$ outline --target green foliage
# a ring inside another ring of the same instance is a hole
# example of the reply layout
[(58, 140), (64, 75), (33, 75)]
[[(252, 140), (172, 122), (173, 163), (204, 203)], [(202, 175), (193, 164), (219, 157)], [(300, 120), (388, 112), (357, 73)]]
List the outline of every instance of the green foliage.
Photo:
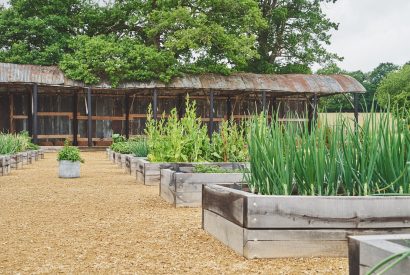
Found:
[(410, 194), (410, 130), (405, 121), (393, 117), (388, 110), (378, 117), (373, 113), (365, 119), (362, 127), (353, 127), (349, 120), (343, 116), (339, 116), (335, 125), (330, 126), (327, 122), (320, 126), (315, 123), (309, 133), (307, 122), (302, 124), (289, 123), (285, 124), (275, 121), (269, 125), (263, 115), (253, 120), (249, 140), (250, 168), (252, 173), (246, 177), (252, 192), (268, 195), (341, 195), (362, 196), (374, 194)]
[(170, 115), (166, 120), (164, 116), (161, 120), (155, 121), (152, 117), (152, 111), (150, 106), (148, 113), (146, 128), (146, 132), (148, 139), (149, 152), (148, 159), (153, 162), (191, 162), (214, 161), (245, 161), (247, 158), (247, 151), (244, 137), (244, 130), (240, 127), (231, 122), (234, 125), (230, 126), (228, 122), (222, 123), (221, 132), (213, 134), (213, 142), (211, 143), (207, 133), (207, 128), (202, 122), (200, 117), (197, 117), (196, 106), (196, 101), (190, 102), (187, 96), (185, 110), (185, 115), (179, 119), (175, 108), (171, 111)]
[(237, 162), (243, 162), (247, 160), (248, 153), (247, 150), (245, 131), (245, 126), (243, 122), (239, 127), (234, 120), (231, 121), (225, 121), (220, 124), (219, 132), (214, 132), (212, 136), (212, 141), (210, 155), (210, 160), (217, 162), (226, 162), (230, 161)]
[(0, 155), (12, 154), (29, 150), (35, 150), (39, 149), (39, 146), (35, 145), (36, 144), (31, 143), (31, 139), (28, 135), (28, 132), (24, 131), (18, 134), (10, 134), (0, 133)]
[(48, 1), (34, 0), (15, 0), (10, 2), (10, 7), (0, 10), (0, 61), (3, 62), (44, 65), (53, 65), (58, 64), (64, 52), (68, 51), (68, 40), (80, 31), (81, 21), (81, 12), (84, 11), (87, 5), (87, 1), (79, 0), (52, 0)]
[(318, 63), (322, 64), (334, 60), (342, 59), (335, 54), (326, 51), (325, 45), (330, 43), (330, 31), (337, 30), (338, 26), (336, 23), (330, 21), (323, 12), (321, 5), (325, 2), (336, 2), (332, 0), (299, 0), (273, 1), (257, 0), (263, 17), (267, 22), (266, 27), (257, 28), (257, 49), (259, 56), (248, 63), (246, 70), (258, 73), (309, 73), (309, 66), (314, 63)]
[(148, 144), (146, 139), (147, 138), (143, 137), (134, 138), (127, 140), (124, 139), (126, 138), (118, 134), (114, 134), (113, 137), (113, 144), (111, 145), (111, 149), (115, 152), (123, 154), (131, 154), (137, 157), (146, 157), (148, 154)]
[(339, 57), (326, 51), (323, 45), (329, 43), (330, 31), (338, 27), (322, 13), (321, 3), (329, 0), (304, 0), (270, 1), (255, 0), (153, 1), (137, 0), (111, 1), (103, 6), (100, 1), (84, 0), (15, 0), (10, 2), (10, 7), (0, 9), (0, 61), (26, 64), (59, 65), (68, 77), (91, 84), (106, 80), (116, 87), (122, 81), (138, 81), (159, 80), (168, 83), (171, 78), (186, 73), (218, 73), (226, 75), (232, 72), (239, 71), (266, 73), (310, 73), (309, 66), (316, 62), (322, 63)]
[(223, 168), (219, 166), (214, 165), (210, 165), (198, 164), (199, 165), (195, 165), (194, 168), (193, 172), (196, 173), (241, 173), (242, 171), (243, 170), (237, 169), (231, 169)]
[(401, 70), (394, 72), (390, 73), (386, 78), (382, 80), (380, 85), (377, 90), (376, 96), (380, 105), (385, 107), (390, 105), (393, 106), (399, 106), (399, 109), (404, 110), (408, 109), (410, 105), (410, 65), (405, 65)]
[(80, 161), (78, 162), (84, 163), (84, 159), (82, 159), (80, 155), (80, 151), (77, 147), (71, 146), (70, 147), (70, 143), (67, 141), (65, 141), (64, 147), (58, 153), (58, 155), (57, 160), (60, 161), (64, 161), (62, 160), (74, 162)]
[(129, 145), (128, 145), (130, 153), (134, 155), (132, 156), (139, 157), (147, 157), (148, 155), (148, 143), (146, 139), (147, 138), (142, 137), (140, 138), (138, 138), (132, 139), (128, 141)]
[[(343, 70), (333, 63), (332, 63), (327, 66), (317, 71), (316, 74), (343, 74), (351, 76), (361, 83), (365, 88), (367, 92), (363, 95), (360, 96), (360, 111), (367, 112), (373, 105), (377, 110), (379, 107), (378, 101), (375, 97), (376, 91), (382, 80), (391, 72), (396, 71), (399, 67), (391, 63), (382, 63), (370, 72), (365, 73), (361, 71), (355, 71), (351, 72)], [(337, 112), (341, 111), (346, 112), (352, 112), (354, 108), (352, 104), (353, 100), (352, 95), (333, 95), (333, 96), (321, 98), (319, 106), (320, 110), (324, 112)], [(385, 108), (388, 105), (384, 105)]]

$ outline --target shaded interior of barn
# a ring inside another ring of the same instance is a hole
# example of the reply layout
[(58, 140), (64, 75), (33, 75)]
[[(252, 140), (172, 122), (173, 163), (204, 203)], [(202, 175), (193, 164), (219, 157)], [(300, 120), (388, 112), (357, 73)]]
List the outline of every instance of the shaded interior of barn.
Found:
[[(304, 117), (307, 111), (312, 117), (317, 110), (317, 101), (319, 97), (340, 93), (359, 93), (365, 91), (363, 87), (353, 79), (337, 77), (331, 79), (323, 78), (316, 79), (311, 75), (309, 79), (293, 77), (270, 83), (259, 75), (247, 76), (252, 84), (248, 84), (243, 74), (238, 85), (238, 80), (221, 76), (201, 76), (201, 79), (183, 78), (167, 85), (156, 83), (130, 83), (114, 88), (106, 84), (88, 86), (68, 81), (62, 76), (58, 75), (62, 80), (44, 81), (44, 76), (49, 77), (50, 69), (39, 66), (33, 66), (27, 71), (24, 65), (20, 65), (1, 63), (0, 67), (0, 130), (4, 132), (13, 132), (28, 131), (37, 143), (44, 146), (63, 145), (65, 139), (71, 140), (77, 146), (106, 146), (110, 144), (113, 132), (129, 137), (144, 134), (148, 105), (153, 106), (153, 116), (158, 119), (169, 114), (172, 108), (176, 108), (179, 116), (183, 116), (186, 96), (196, 101), (198, 114), (207, 125), (210, 132), (217, 131), (220, 123), (228, 119), (239, 121), (264, 109), (270, 117), (277, 110), (280, 119), (287, 120), (286, 115), (290, 112), (298, 113), (301, 121), (309, 117)], [(294, 79), (300, 82), (307, 81), (301, 89)], [(311, 79), (315, 80), (313, 90), (312, 86)], [(55, 70), (51, 76), (56, 78)], [(5, 69), (1, 69), (1, 65), (5, 65)], [(18, 74), (23, 71), (23, 77)], [(336, 81), (339, 86), (335, 88)]]

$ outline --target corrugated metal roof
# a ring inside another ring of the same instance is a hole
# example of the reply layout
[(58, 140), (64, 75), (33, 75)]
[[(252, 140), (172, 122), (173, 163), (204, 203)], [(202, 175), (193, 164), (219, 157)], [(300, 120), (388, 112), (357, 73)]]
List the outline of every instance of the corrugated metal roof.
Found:
[[(177, 77), (171, 82), (167, 84), (158, 81), (142, 82), (129, 82), (120, 84), (116, 89), (156, 89), (180, 90), (189, 89), (227, 91), (260, 91), (294, 93), (308, 93), (331, 94), (356, 92), (358, 93), (367, 91), (357, 80), (349, 76), (343, 75), (316, 75), (288, 74), (284, 75), (266, 74), (237, 73), (227, 76), (214, 74), (186, 75), (182, 77)], [(66, 78), (63, 73), (58, 67), (54, 66), (23, 65), (4, 63), (0, 63), (0, 83), (38, 83), (44, 85), (58, 85), (74, 87), (85, 87), (83, 83)], [(112, 88), (107, 82), (92, 86), (99, 89), (108, 89)]]

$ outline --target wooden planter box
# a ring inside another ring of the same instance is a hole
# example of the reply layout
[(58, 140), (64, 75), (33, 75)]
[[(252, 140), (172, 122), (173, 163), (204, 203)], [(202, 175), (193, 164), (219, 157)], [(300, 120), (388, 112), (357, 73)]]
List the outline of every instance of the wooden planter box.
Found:
[(15, 169), (15, 170), (24, 168), (23, 167), (23, 154), (21, 153), (17, 153), (10, 156), (10, 165), (11, 169)]
[[(148, 185), (160, 185), (161, 177), (161, 169), (167, 169), (176, 170), (180, 167), (192, 167), (199, 164), (220, 165), (224, 165), (235, 164), (233, 163), (208, 163), (210, 162), (204, 163), (164, 163), (166, 162), (158, 163), (154, 163), (149, 161), (145, 159), (137, 159), (136, 175), (137, 183)], [(235, 163), (239, 165), (246, 163)]]
[(146, 160), (146, 158), (144, 157), (136, 157), (131, 155), (127, 155), (126, 160), (125, 167), (126, 173), (130, 174), (131, 176), (136, 177), (137, 175), (137, 168), (138, 160), (141, 159)]
[(347, 257), (347, 239), (348, 235), (374, 234), (410, 233), (410, 197), (405, 196), (385, 197), (368, 196), (368, 197), (271, 196), (256, 195), (245, 191), (239, 190), (241, 185), (203, 185), (202, 201), (203, 213), (203, 229), (241, 255), (247, 258), (313, 257)]
[[(397, 234), (393, 235), (379, 235), (357, 236), (349, 237), (349, 275), (362, 275), (366, 274), (375, 266), (380, 262), (396, 253), (407, 252), (410, 250), (410, 234)], [(385, 274), (394, 275), (408, 274), (410, 269), (410, 259), (406, 258), (390, 270)]]
[[(176, 207), (201, 207), (202, 201), (202, 184), (225, 184), (242, 182), (244, 174), (240, 172), (232, 173), (193, 173), (193, 167), (179, 167), (176, 171), (169, 169), (161, 169), (160, 192), (160, 196), (168, 202), (173, 204)], [(239, 169), (232, 164), (220, 165), (227, 169)]]
[(4, 176), (10, 173), (11, 169), (10, 162), (10, 156), (6, 155), (2, 155), (1, 157), (0, 155), (0, 176)]
[(120, 163), (118, 165), (119, 167), (124, 169), (125, 173), (127, 171), (126, 162), (126, 161), (128, 157), (132, 157), (132, 155), (128, 154), (120, 154)]

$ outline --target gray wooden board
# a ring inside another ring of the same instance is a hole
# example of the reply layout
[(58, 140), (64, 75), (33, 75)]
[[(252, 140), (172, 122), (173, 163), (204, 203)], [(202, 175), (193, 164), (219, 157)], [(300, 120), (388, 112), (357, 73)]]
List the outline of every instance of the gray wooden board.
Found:
[[(390, 234), (388, 235), (376, 235), (354, 236), (349, 237), (349, 273), (352, 275), (365, 274), (373, 267), (384, 259), (394, 254), (402, 252), (407, 252), (409, 248), (393, 242), (392, 240), (410, 240), (410, 234)], [(405, 259), (387, 273), (392, 275), (401, 274), (407, 274), (410, 268), (410, 259)]]
[(203, 229), (239, 254), (251, 259), (256, 258), (272, 258), (295, 257), (347, 257), (348, 253), (347, 236), (359, 234), (385, 234), (389, 232), (397, 233), (410, 232), (410, 229), (388, 230), (336, 229), (332, 230), (328, 229), (318, 229), (296, 230), (277, 229), (273, 230), (263, 229), (257, 230), (244, 228), (227, 220), (219, 215), (207, 210), (203, 210)]
[(312, 196), (267, 196), (257, 195), (228, 187), (219, 185), (213, 185), (205, 190), (209, 194), (206, 199), (213, 203), (208, 206), (205, 202), (204, 208), (212, 207), (211, 211), (226, 217), (230, 220), (233, 214), (231, 208), (227, 207), (226, 197), (232, 196), (241, 197), (244, 202), (247, 206), (243, 215), (243, 222), (244, 227), (257, 229), (266, 228), (289, 228), (294, 229), (319, 228), (410, 228), (410, 196), (404, 196), (378, 197), (377, 196), (355, 197), (330, 196), (328, 197)]
[(233, 223), (228, 221), (222, 217), (210, 211), (203, 210), (203, 229), (210, 234), (227, 246), (232, 249), (238, 254), (243, 256), (244, 239), (243, 236), (243, 228)]
[(237, 190), (232, 189), (228, 188), (223, 189), (218, 185), (203, 185), (202, 198), (202, 209), (211, 211), (240, 226), (244, 226), (244, 212), (246, 209), (246, 203), (245, 196)]
[(175, 193), (171, 185), (174, 181), (172, 179), (173, 175), (175, 172), (169, 169), (162, 169), (161, 172), (160, 188), (159, 193), (162, 198), (166, 201), (170, 203), (175, 204)]

